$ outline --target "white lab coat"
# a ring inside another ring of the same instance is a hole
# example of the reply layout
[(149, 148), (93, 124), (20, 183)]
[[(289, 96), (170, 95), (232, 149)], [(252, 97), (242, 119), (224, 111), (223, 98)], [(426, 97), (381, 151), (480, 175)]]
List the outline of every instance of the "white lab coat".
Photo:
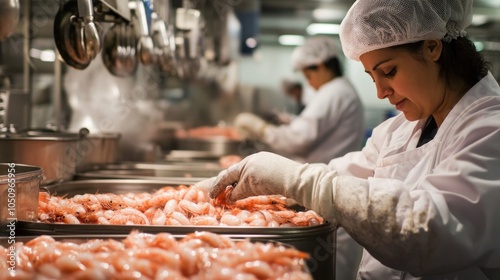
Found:
[(365, 247), (357, 279), (393, 280), (397, 279), (454, 280), (477, 280), (488, 279), (480, 267), (490, 269), (491, 279), (500, 279), (500, 88), (490, 72), (482, 80), (467, 92), (455, 106), (443, 122), (433, 140), (417, 149), (417, 145), (425, 120), (410, 122), (401, 114), (384, 122), (376, 128), (362, 151), (350, 153), (343, 157), (332, 160), (328, 165), (342, 175), (352, 175), (358, 178), (340, 176), (334, 179), (333, 194), (336, 219), (354, 239)]
[(320, 87), (304, 110), (287, 125), (271, 126), (265, 130), (262, 141), (270, 147), (274, 152), (301, 162), (316, 163), (327, 163), (333, 158), (342, 156), (348, 152), (360, 150), (364, 136), (364, 110), (361, 102), (355, 90), (349, 82), (344, 77), (338, 77)]

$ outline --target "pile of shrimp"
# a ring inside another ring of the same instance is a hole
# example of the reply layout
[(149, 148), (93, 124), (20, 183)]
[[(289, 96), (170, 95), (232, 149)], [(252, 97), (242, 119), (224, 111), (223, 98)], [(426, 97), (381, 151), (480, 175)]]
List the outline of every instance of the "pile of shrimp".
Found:
[(83, 194), (68, 198), (54, 195), (40, 191), (38, 215), (40, 221), (48, 223), (89, 224), (138, 225), (168, 225), (179, 226), (186, 225), (193, 226), (250, 226), (275, 227), (310, 226), (324, 223), (324, 219), (311, 210), (297, 212), (286, 208), (285, 197), (277, 196), (260, 196), (250, 197), (228, 205), (225, 201), (225, 197), (231, 189), (230, 187), (218, 197), (214, 199), (209, 198), (205, 192), (192, 186), (166, 186), (153, 193), (138, 193), (116, 194), (109, 193), (101, 194)]
[(13, 245), (17, 254), (12, 263), (7, 251), (12, 249), (0, 246), (0, 279), (157, 279), (189, 279), (193, 280), (210, 279), (238, 279), (247, 280), (270, 279), (313, 279), (304, 269), (304, 261), (309, 255), (293, 248), (271, 243), (253, 243), (247, 240), (235, 241), (221, 235), (203, 231), (189, 234), (177, 241), (171, 234), (161, 233), (156, 235), (132, 232), (122, 241), (110, 239), (92, 239), (84, 243), (55, 241), (52, 237), (43, 235), (25, 243), (17, 242)]

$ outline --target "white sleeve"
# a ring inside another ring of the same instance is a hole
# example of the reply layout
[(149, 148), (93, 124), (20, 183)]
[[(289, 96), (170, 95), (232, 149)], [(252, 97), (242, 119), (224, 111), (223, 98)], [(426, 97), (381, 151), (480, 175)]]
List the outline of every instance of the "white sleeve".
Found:
[(335, 127), (339, 126), (342, 115), (351, 105), (352, 93), (348, 92), (348, 89), (338, 88), (334, 88), (334, 92), (322, 92), (309, 103), (302, 113), (294, 118), (288, 125), (274, 126), (269, 126), (264, 133), (263, 141), (276, 152), (291, 155), (297, 155), (302, 156), (307, 153), (310, 146), (317, 140), (327, 136)]
[(482, 127), (475, 129), (469, 122), (457, 128), (458, 133), (451, 143), (442, 143), (443, 152), (438, 165), (427, 175), (410, 187), (411, 183), (393, 179), (375, 178), (357, 178), (349, 176), (341, 176), (333, 179), (334, 214), (337, 222), (341, 224), (352, 237), (366, 248), (372, 256), (385, 265), (403, 271), (407, 271), (417, 276), (459, 270), (472, 267), (500, 268), (500, 243), (497, 238), (500, 231), (500, 133), (497, 119), (481, 119)]

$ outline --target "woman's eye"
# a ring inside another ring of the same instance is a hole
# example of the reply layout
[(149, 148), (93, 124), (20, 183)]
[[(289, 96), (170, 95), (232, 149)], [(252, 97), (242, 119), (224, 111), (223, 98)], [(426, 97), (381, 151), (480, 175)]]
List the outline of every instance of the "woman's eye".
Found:
[(396, 73), (396, 67), (395, 67), (391, 69), (392, 70), (387, 73), (384, 73), (386, 77), (391, 77), (395, 75)]

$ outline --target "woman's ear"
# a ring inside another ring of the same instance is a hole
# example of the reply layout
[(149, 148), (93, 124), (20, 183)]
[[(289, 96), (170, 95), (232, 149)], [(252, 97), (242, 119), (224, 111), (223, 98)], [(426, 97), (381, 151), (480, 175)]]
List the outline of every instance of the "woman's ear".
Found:
[(431, 40), (426, 40), (424, 43), (424, 47), (423, 51), (425, 56), (429, 58), (431, 60), (435, 62), (440, 58), (442, 51), (443, 47), (442, 40), (433, 39)]

